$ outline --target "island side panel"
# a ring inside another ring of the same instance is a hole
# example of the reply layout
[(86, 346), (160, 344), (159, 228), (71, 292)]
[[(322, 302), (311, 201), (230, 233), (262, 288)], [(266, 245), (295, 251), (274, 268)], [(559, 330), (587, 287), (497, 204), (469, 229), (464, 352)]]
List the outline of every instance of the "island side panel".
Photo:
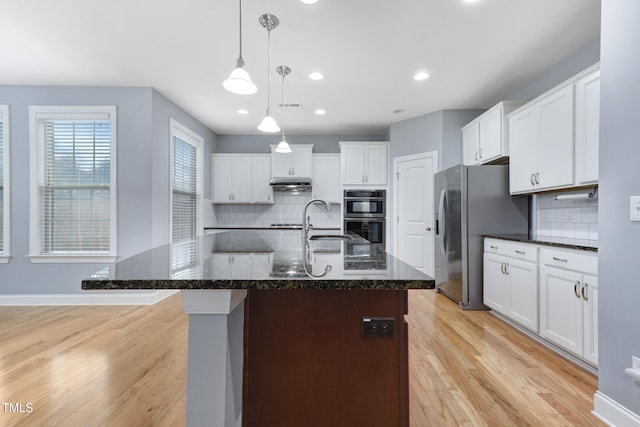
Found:
[[(310, 427), (367, 425), (372, 427), (408, 426), (408, 335), (404, 316), (407, 312), (407, 290), (281, 290), (253, 290), (248, 293), (245, 308), (245, 356), (243, 422), (244, 427), (261, 427), (305, 425)], [(395, 319), (393, 338), (362, 338), (362, 321), (363, 317), (391, 317)]]

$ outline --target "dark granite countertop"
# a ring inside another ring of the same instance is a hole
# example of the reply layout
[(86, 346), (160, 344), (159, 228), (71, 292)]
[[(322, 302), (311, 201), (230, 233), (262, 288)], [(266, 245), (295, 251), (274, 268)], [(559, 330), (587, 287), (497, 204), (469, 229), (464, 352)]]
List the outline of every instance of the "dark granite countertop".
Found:
[[(349, 240), (315, 240), (304, 245), (300, 230), (232, 230), (203, 236), (193, 241), (164, 245), (124, 259), (82, 280), (82, 288), (86, 290), (127, 289), (359, 289), (385, 290), (410, 289), (432, 289), (435, 284), (434, 280), (386, 252), (379, 246), (360, 238)], [(310, 235), (329, 233), (312, 230)]]
[(531, 237), (527, 235), (483, 235), (483, 237), (520, 242), (525, 243), (530, 243), (556, 247), (597, 252), (598, 250), (598, 240), (593, 240), (579, 239), (561, 238), (546, 236), (535, 236)]

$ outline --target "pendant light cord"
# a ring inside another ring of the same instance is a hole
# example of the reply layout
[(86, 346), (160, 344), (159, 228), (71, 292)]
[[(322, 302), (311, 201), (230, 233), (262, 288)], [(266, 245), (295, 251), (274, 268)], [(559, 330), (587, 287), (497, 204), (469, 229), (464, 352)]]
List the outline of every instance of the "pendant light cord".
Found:
[(267, 92), (267, 115), (270, 115), (270, 61), (270, 37), (271, 27), (269, 22), (268, 24), (268, 29), (267, 27), (268, 32), (268, 36), (267, 43), (268, 44), (267, 51), (268, 55), (267, 62), (268, 77)]
[(285, 87), (285, 77), (286, 75), (284, 71), (282, 74), (282, 133), (283, 141), (285, 138)]
[(239, 0), (239, 44), (240, 42), (239, 51), (239, 57), (242, 58), (242, 0)]

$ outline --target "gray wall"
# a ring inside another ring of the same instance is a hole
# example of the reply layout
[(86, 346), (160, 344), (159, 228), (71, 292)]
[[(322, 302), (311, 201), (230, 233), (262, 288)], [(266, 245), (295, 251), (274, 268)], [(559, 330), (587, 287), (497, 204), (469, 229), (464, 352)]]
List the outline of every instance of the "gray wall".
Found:
[(599, 381), (599, 391), (640, 415), (640, 386), (634, 383), (624, 372), (625, 368), (630, 367), (632, 354), (640, 358), (640, 318), (638, 306), (640, 299), (640, 223), (629, 221), (629, 196), (640, 195), (640, 168), (637, 163), (640, 158), (640, 145), (638, 141), (638, 101), (640, 97), (640, 80), (637, 73), (640, 68), (640, 27), (637, 20), (640, 15), (640, 3), (636, 0), (602, 0), (602, 6), (600, 162), (599, 245), (599, 350), (600, 354)]
[[(169, 191), (168, 144), (168, 120), (170, 115), (182, 121), (187, 126), (196, 124), (183, 111), (160, 96), (152, 88), (95, 87), (0, 86), (0, 104), (8, 104), (10, 109), (11, 143), (11, 247), (12, 257), (10, 263), (0, 265), (0, 294), (46, 294), (79, 293), (82, 278), (102, 268), (100, 264), (32, 264), (27, 257), (29, 250), (29, 129), (28, 106), (33, 105), (117, 105), (118, 253), (119, 257), (126, 257), (152, 247), (156, 241), (168, 241), (168, 197)], [(202, 135), (208, 141), (204, 151), (215, 146), (215, 135), (208, 130)], [(165, 194), (166, 205), (160, 206), (163, 201), (156, 201), (154, 191)], [(156, 162), (157, 157), (167, 158), (166, 164), (162, 165), (160, 160)], [(193, 129), (204, 132), (205, 128)]]
[[(219, 135), (215, 149), (217, 153), (270, 153), (270, 144), (277, 144), (281, 139), (281, 134), (274, 134), (272, 135)], [(386, 135), (347, 135), (343, 136), (337, 135), (322, 136), (314, 135), (309, 136), (293, 135), (286, 137), (288, 144), (314, 144), (313, 153), (340, 153), (339, 141), (386, 141)]]
[[(596, 38), (542, 74), (511, 93), (505, 100), (515, 100), (528, 101), (542, 94), (599, 61), (600, 57), (600, 38)], [(496, 99), (495, 103), (502, 100)]]

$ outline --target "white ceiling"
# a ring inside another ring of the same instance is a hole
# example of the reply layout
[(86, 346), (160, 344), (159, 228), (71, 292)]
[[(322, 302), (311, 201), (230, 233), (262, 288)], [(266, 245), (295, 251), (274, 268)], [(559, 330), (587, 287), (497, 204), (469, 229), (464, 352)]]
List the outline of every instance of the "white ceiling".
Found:
[[(243, 0), (243, 53), (247, 68), (258, 88), (258, 93), (247, 96), (231, 94), (220, 85), (234, 67), (238, 52), (238, 0), (0, 0), (0, 84), (147, 86), (154, 87), (218, 134), (261, 134), (255, 129), (267, 107), (266, 30), (257, 22), (260, 15), (268, 12), (280, 18), (280, 26), (271, 32), (271, 66), (290, 65), (292, 73), (287, 79), (287, 103), (300, 103), (301, 108), (287, 109), (286, 134), (381, 134), (394, 122), (444, 109), (485, 108), (600, 35), (600, 0), (480, 0), (472, 5), (455, 0), (320, 0), (312, 6), (296, 0)], [(271, 105), (276, 118), (280, 123), (281, 79), (273, 70), (271, 81)], [(419, 70), (428, 71), (432, 77), (419, 83), (411, 77)], [(308, 73), (318, 70), (326, 76), (323, 81), (310, 81)], [(319, 107), (328, 110), (326, 116), (317, 116), (312, 112)], [(241, 117), (235, 111), (242, 107), (250, 113)]]

